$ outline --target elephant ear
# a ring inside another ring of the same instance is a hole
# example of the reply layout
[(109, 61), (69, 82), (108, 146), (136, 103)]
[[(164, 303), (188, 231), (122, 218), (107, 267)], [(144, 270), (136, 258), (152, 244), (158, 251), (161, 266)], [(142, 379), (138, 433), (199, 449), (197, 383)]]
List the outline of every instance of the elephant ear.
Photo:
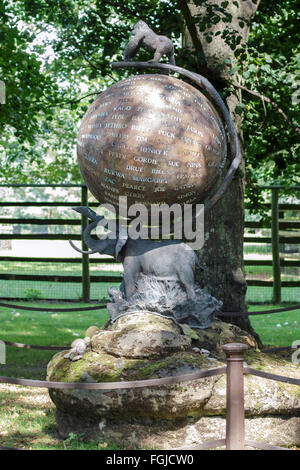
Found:
[(120, 261), (120, 253), (122, 249), (126, 243), (128, 239), (128, 231), (126, 226), (119, 225), (119, 229), (117, 242), (115, 248), (115, 257), (117, 261)]

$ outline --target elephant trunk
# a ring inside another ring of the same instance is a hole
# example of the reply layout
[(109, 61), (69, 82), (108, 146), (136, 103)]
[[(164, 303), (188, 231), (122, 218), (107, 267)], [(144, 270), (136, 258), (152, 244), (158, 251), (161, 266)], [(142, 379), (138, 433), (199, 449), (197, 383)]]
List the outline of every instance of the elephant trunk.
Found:
[(72, 241), (73, 240), (69, 240), (69, 242), (72, 247), (73, 248), (77, 251), (82, 254), (89, 254), (87, 255), (93, 254), (98, 252), (98, 250), (97, 249), (93, 250), (89, 250), (89, 251), (82, 250), (77, 247), (76, 246)]
[(96, 248), (96, 245), (97, 241), (92, 238), (90, 234), (92, 230), (96, 227), (100, 219), (104, 218), (102, 217), (98, 217), (95, 221), (89, 224), (85, 229), (83, 235), (84, 241), (87, 246), (92, 249), (87, 251), (79, 249), (70, 239), (69, 241), (70, 245), (77, 251), (83, 254), (93, 254), (99, 252), (99, 248)]

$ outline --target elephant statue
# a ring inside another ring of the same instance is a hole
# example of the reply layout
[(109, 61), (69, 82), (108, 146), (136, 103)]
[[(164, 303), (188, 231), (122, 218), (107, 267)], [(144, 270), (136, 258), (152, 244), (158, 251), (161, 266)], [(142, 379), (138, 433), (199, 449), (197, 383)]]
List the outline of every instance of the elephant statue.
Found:
[(104, 217), (97, 214), (92, 210), (85, 206), (81, 206), (72, 208), (76, 211), (90, 218), (93, 222), (88, 225), (84, 231), (83, 236), (85, 244), (89, 247), (90, 251), (82, 251), (73, 244), (71, 240), (69, 241), (73, 248), (81, 253), (92, 254), (97, 252), (113, 256), (123, 264), (124, 270), (123, 286), (126, 300), (130, 299), (136, 292), (138, 280), (140, 275), (151, 276), (160, 281), (177, 281), (181, 284), (187, 295), (188, 300), (195, 300), (195, 291), (194, 286), (195, 270), (203, 270), (194, 251), (186, 244), (178, 240), (168, 240), (156, 241), (149, 239), (131, 239), (127, 234), (122, 234), (122, 227), (117, 227), (117, 235), (115, 239), (108, 238), (96, 239), (91, 236), (92, 231)]

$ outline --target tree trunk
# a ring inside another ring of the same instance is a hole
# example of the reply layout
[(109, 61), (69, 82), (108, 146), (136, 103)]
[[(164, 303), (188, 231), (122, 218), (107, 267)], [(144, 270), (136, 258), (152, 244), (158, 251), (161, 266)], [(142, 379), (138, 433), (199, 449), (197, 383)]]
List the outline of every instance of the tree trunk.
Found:
[[(205, 286), (210, 293), (223, 302), (223, 310), (231, 312), (246, 311), (246, 285), (243, 257), (244, 211), (244, 190), (245, 180), (244, 163), (243, 161), (231, 184), (223, 197), (205, 217), (205, 243), (203, 248), (199, 253), (200, 263), (205, 269), (201, 276), (201, 284)], [(192, 3), (187, 4), (184, 0), (179, 0), (179, 5), (185, 20), (186, 29), (184, 37), (184, 45), (196, 53), (201, 54), (204, 60), (195, 64), (195, 68), (213, 82), (217, 88), (228, 86), (229, 80), (239, 81), (239, 76), (229, 76), (229, 71), (236, 61), (235, 53), (225, 42), (221, 34), (214, 36), (212, 42), (206, 42), (205, 34), (219, 31), (224, 32), (229, 24), (221, 21), (207, 28), (202, 33), (194, 22), (196, 16), (199, 21), (203, 21), (213, 5), (221, 6), (222, 0), (207, 0), (203, 6), (196, 6)], [(247, 43), (249, 31), (249, 23), (242, 24), (240, 18), (242, 17), (250, 21), (258, 6), (250, 1), (239, 0), (238, 7), (230, 1), (225, 10), (233, 16), (230, 25), (232, 38), (240, 36), (241, 45)], [(226, 101), (238, 133), (242, 142), (241, 126), (242, 122), (242, 116), (235, 113), (235, 109), (241, 99), (239, 90), (228, 95)], [(230, 317), (226, 320), (236, 324), (253, 335), (259, 340), (257, 334), (253, 331), (248, 316), (244, 317)]]

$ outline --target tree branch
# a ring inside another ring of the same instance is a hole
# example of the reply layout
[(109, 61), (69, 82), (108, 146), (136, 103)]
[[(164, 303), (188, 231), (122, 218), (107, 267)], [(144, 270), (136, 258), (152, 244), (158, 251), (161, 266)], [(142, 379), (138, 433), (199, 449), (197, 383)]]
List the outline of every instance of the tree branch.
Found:
[(236, 82), (232, 82), (232, 84), (236, 87), (241, 89), (255, 96), (259, 97), (262, 101), (263, 103), (266, 102), (270, 103), (283, 117), (286, 122), (299, 134), (300, 134), (300, 128), (293, 123), (288, 117), (282, 109), (276, 103), (266, 96), (256, 91), (251, 90), (241, 85)]
[(193, 43), (195, 50), (202, 53), (204, 56), (204, 53), (201, 41), (198, 35), (197, 29), (193, 21), (191, 13), (188, 5), (186, 1), (184, 0), (177, 0), (178, 5), (184, 19), (187, 28)]
[(95, 92), (89, 93), (80, 97), (79, 98), (75, 100), (71, 100), (63, 102), (52, 104), (54, 105), (49, 105), (49, 107), (56, 107), (64, 105), (71, 104), (71, 105), (76, 103), (89, 96), (97, 94), (101, 94), (103, 92), (101, 91), (97, 92)]
[(95, 70), (99, 71), (99, 68), (92, 63), (86, 56), (86, 55), (82, 49), (81, 48), (81, 47), (75, 39), (72, 39), (71, 41), (79, 51), (80, 53), (83, 57), (86, 62)]

